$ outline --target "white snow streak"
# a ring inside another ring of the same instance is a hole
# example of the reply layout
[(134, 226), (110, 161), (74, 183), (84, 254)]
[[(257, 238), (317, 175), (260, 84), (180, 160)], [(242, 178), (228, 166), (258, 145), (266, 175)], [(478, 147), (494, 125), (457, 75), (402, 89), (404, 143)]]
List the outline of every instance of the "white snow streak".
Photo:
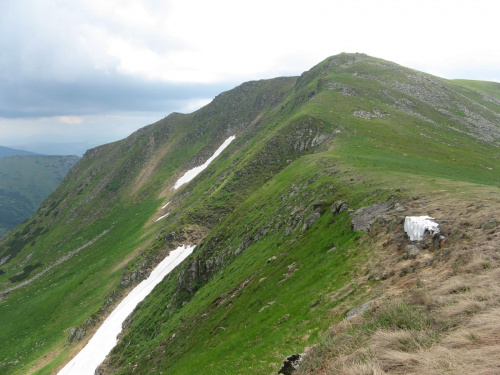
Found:
[(115, 309), (99, 328), (91, 339), (87, 344), (57, 375), (94, 375), (95, 370), (102, 362), (118, 341), (117, 338), (122, 329), (122, 323), (133, 311), (138, 303), (142, 301), (153, 289), (170, 272), (188, 256), (191, 254), (195, 246), (181, 246), (174, 250), (156, 267), (148, 278), (143, 281), (130, 292)]
[(166, 203), (162, 208), (163, 209), (164, 209), (172, 202), (170, 201)]
[(172, 189), (172, 190), (176, 190), (182, 185), (189, 182), (205, 169), (206, 169), (211, 162), (233, 141), (237, 137), (232, 136), (227, 139), (224, 142), (206, 162), (202, 165), (194, 168), (188, 171), (180, 178), (177, 181)]
[(419, 241), (423, 239), (423, 236), (426, 229), (433, 234), (439, 233), (438, 223), (433, 222), (434, 218), (427, 216), (408, 216), (405, 218), (404, 229), (408, 235), (411, 241)]
[(164, 215), (163, 215), (154, 221), (156, 222), (168, 216), (170, 214), (168, 213)]

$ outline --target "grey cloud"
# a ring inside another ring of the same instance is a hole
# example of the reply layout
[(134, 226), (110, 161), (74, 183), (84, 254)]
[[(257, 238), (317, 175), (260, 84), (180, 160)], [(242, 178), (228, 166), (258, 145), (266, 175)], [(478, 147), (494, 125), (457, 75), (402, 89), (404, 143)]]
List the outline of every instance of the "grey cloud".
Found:
[(166, 112), (171, 109), (182, 107), (179, 102), (208, 98), (212, 98), (221, 92), (233, 86), (229, 84), (218, 84), (170, 83), (142, 81), (125, 76), (116, 75), (111, 77), (103, 75), (79, 80), (75, 82), (65, 82), (22, 80), (11, 82), (3, 82), (0, 86), (0, 117), (9, 118), (32, 117), (45, 117), (65, 115), (86, 115), (116, 112)]
[[(0, 100), (0, 118), (44, 117), (70, 115), (88, 115), (134, 111), (147, 112), (167, 112), (182, 107), (184, 102), (200, 99), (209, 99), (234, 85), (230, 83), (205, 84), (154, 82), (122, 74), (117, 71), (118, 62), (105, 53), (105, 47), (93, 38), (91, 46), (85, 39), (85, 27), (97, 25), (109, 30), (120, 29), (119, 25), (90, 13), (88, 8), (78, 2), (61, 2), (54, 0), (28, 1), (0, 1)], [(143, 41), (168, 49), (180, 48), (175, 42), (153, 35), (138, 35)], [(125, 35), (126, 30), (117, 30), (118, 34)]]

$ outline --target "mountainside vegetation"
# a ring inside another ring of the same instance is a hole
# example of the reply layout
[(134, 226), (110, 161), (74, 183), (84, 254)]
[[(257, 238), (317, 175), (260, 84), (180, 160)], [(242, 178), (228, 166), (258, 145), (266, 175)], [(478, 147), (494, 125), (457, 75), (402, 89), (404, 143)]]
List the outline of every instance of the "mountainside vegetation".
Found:
[(71, 167), (78, 161), (78, 157), (74, 156), (35, 156), (18, 155), (0, 158), (0, 237), (20, 223), (29, 218), (37, 209), (41, 202), (53, 192), (57, 187)]
[[(2, 322), (0, 357), (0, 372), (8, 374), (54, 374), (79, 350), (122, 297), (172, 250), (182, 244), (197, 245), (192, 255), (166, 277), (128, 319), (118, 345), (99, 369), (99, 374), (277, 374), (286, 355), (306, 353), (297, 373), (465, 373), (498, 370), (499, 360), (467, 362), (479, 348), (491, 358), (499, 358), (498, 325), (495, 320), (500, 302), (500, 290), (494, 281), (499, 268), (500, 102), (481, 88), (439, 78), (361, 54), (342, 54), (328, 58), (300, 76), (248, 82), (216, 97), (210, 104), (191, 114), (174, 113), (120, 141), (89, 150), (31, 218), (0, 240), (0, 318)], [(436, 218), (442, 232), (411, 244), (402, 227), (406, 216), (428, 215)], [(228, 137), (237, 137), (197, 178), (175, 190), (174, 183), (186, 171), (204, 163)]]

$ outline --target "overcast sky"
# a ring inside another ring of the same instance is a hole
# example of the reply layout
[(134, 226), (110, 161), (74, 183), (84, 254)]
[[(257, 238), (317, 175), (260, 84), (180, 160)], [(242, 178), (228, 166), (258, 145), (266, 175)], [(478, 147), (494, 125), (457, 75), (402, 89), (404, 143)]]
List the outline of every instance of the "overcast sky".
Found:
[(327, 57), (343, 52), (361, 52), (443, 77), (500, 81), (500, 21), (498, 0), (451, 1), (445, 0), (352, 0), (348, 1), (294, 0), (171, 0), (0, 0), (0, 145), (9, 146), (38, 141), (72, 142), (83, 141), (95, 145), (123, 138), (137, 129), (162, 118), (174, 111), (188, 113), (207, 103), (218, 94), (246, 81), (286, 75), (299, 75)]

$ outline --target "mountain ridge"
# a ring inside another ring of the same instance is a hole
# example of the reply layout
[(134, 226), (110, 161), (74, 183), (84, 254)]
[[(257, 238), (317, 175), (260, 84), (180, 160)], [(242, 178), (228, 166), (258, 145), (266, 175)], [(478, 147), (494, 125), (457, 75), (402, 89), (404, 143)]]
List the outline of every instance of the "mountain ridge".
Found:
[[(25, 372), (44, 353), (51, 353), (51, 362), (37, 368), (39, 373), (52, 373), (76, 350), (76, 343), (65, 344), (64, 332), (76, 326), (84, 338), (128, 289), (140, 280), (174, 247), (185, 242), (198, 246), (192, 256), (172, 273), (135, 311), (120, 342), (100, 371), (111, 373), (170, 371), (174, 373), (218, 373), (224, 365), (233, 374), (252, 363), (253, 373), (276, 371), (283, 356), (319, 341), (320, 334), (343, 315), (331, 312), (356, 300), (368, 289), (369, 283), (337, 300), (331, 297), (350, 285), (373, 252), (370, 235), (351, 229), (352, 216), (356, 209), (386, 200), (411, 208), (412, 196), (443, 195), (457, 191), (457, 203), (482, 190), (492, 195), (499, 183), (495, 162), (498, 158), (500, 106), (455, 83), (360, 54), (341, 54), (327, 59), (301, 76), (249, 82), (218, 96), (211, 104), (189, 115), (172, 114), (118, 142), (88, 150), (52, 196), (43, 203), (36, 215), (0, 244), (0, 258), (10, 257), (2, 266), (1, 287), (26, 264), (46, 266), (86, 244), (90, 244), (33, 283), (3, 297), (0, 315), (12, 320), (21, 307), (28, 312), (47, 298), (53, 303), (40, 309), (37, 321), (15, 322), (3, 338), (17, 343), (19, 335), (52, 320), (52, 327), (39, 330), (16, 346), (22, 358), (8, 347), (0, 356), (3, 370), (13, 373)], [(170, 189), (183, 172), (203, 163), (224, 140), (235, 133), (237, 138), (205, 171), (177, 191)], [(390, 233), (397, 235), (398, 213), (391, 210)], [(69, 317), (61, 315), (62, 306), (75, 314)], [(440, 256), (445, 247), (439, 247), (432, 256)], [(445, 228), (446, 237), (452, 237), (452, 228)], [(168, 212), (166, 219), (154, 220)], [(298, 295), (293, 290), (308, 291)]]
[(33, 152), (16, 149), (11, 148), (3, 146), (0, 146), (0, 158), (8, 157), (18, 155), (35, 155), (39, 156), (42, 154), (38, 154)]

